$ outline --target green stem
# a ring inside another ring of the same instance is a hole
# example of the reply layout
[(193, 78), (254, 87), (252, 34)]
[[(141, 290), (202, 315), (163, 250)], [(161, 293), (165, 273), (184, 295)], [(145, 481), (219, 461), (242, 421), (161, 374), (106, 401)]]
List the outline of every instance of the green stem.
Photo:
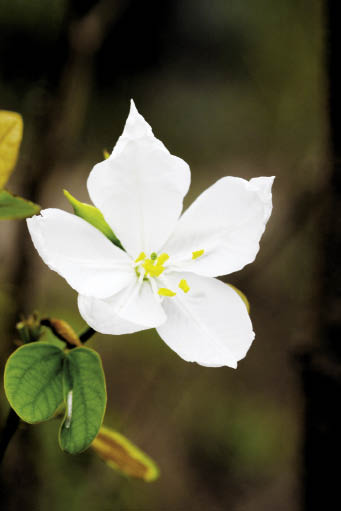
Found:
[(1, 435), (0, 442), (0, 464), (2, 463), (5, 453), (10, 442), (12, 438), (17, 430), (20, 423), (20, 419), (13, 409), (11, 408), (8, 414), (6, 422)]

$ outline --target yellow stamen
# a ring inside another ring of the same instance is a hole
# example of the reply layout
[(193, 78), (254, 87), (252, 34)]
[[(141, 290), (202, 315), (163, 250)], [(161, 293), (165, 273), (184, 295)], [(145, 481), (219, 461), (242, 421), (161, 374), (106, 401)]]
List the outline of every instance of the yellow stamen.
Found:
[(146, 254), (143, 252), (141, 252), (137, 259), (136, 258), (135, 262), (139, 262), (144, 260), (146, 258)]
[(169, 254), (164, 253), (157, 257), (157, 254), (153, 252), (150, 257), (150, 259), (146, 259), (146, 255), (142, 252), (136, 261), (137, 262), (144, 261), (142, 265), (145, 270), (147, 276), (153, 277), (157, 277), (161, 275), (165, 268), (162, 264), (169, 259)]
[(158, 293), (160, 296), (164, 296), (171, 297), (176, 295), (177, 294), (169, 289), (165, 288), (159, 288)]
[(182, 279), (179, 284), (178, 287), (185, 293), (186, 293), (190, 290), (190, 286), (189, 288), (187, 281), (184, 279)]
[(146, 259), (142, 265), (146, 272), (146, 275), (148, 275), (152, 277), (156, 277), (160, 275), (162, 272), (164, 268), (164, 267), (156, 265), (154, 265), (154, 262), (150, 259)]
[(200, 250), (192, 252), (192, 258), (193, 260), (198, 258), (202, 256), (204, 253), (204, 249), (203, 249), (201, 250)]
[(157, 259), (157, 265), (163, 265), (165, 261), (167, 261), (169, 259), (169, 255), (165, 253), (161, 254)]
[(110, 155), (108, 151), (105, 149), (103, 151), (103, 155), (105, 159), (108, 159)]

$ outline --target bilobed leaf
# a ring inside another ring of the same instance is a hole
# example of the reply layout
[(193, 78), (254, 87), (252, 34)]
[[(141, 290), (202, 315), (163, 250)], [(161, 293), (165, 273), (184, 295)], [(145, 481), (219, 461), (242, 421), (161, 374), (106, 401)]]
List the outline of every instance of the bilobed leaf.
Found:
[(228, 284), (231, 288), (235, 290), (236, 292), (240, 297), (243, 301), (247, 309), (248, 313), (250, 313), (250, 305), (248, 300), (244, 293), (242, 292), (237, 288), (231, 284)]
[(9, 358), (6, 365), (4, 379), (6, 395), (11, 406), (21, 419), (29, 423), (35, 423), (45, 421), (52, 417), (60, 404), (63, 400), (63, 387), (62, 383), (64, 352), (57, 347), (41, 342), (34, 342), (36, 343), (27, 344), (16, 350)]
[(0, 189), (2, 189), (6, 184), (15, 165), (22, 138), (23, 128), (23, 121), (21, 115), (15, 112), (0, 110)]
[(26, 218), (38, 213), (39, 213), (41, 207), (35, 204), (30, 201), (12, 194), (6, 190), (0, 190), (0, 219), (15, 219)]
[(103, 426), (96, 437), (91, 446), (100, 458), (104, 460), (108, 466), (128, 476), (138, 478), (148, 482), (155, 481), (159, 475), (159, 469), (153, 460), (144, 453), (129, 440), (121, 434), (114, 430)]
[(76, 199), (66, 190), (63, 191), (65, 196), (72, 206), (76, 215), (82, 218), (102, 232), (105, 236), (117, 246), (122, 249), (123, 248), (120, 242), (110, 227), (105, 220), (103, 214), (95, 207), (91, 205), (81, 202)]
[(100, 357), (95, 351), (84, 347), (80, 347), (71, 350), (67, 355), (64, 366), (63, 382), (66, 410), (65, 417), (60, 429), (59, 438), (60, 445), (63, 450), (72, 454), (75, 454), (87, 449), (97, 435), (102, 424), (106, 406), (106, 392), (105, 379)]

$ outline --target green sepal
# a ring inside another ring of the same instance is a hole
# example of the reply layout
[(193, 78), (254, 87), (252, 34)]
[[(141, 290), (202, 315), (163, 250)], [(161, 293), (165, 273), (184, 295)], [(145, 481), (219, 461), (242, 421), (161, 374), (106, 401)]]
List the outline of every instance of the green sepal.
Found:
[(105, 236), (117, 246), (124, 250), (121, 243), (105, 220), (103, 214), (97, 208), (93, 206), (79, 201), (72, 196), (67, 190), (62, 190), (65, 196), (72, 206), (76, 215), (82, 218), (102, 232)]
[(69, 453), (74, 454), (81, 452), (88, 448), (97, 435), (102, 424), (105, 411), (107, 398), (105, 380), (104, 374), (100, 357), (94, 350), (84, 347), (80, 347), (71, 350), (67, 355), (64, 363), (63, 380), (63, 392), (66, 411), (65, 416), (60, 428), (59, 435), (59, 441), (61, 449)]
[(18, 219), (30, 217), (35, 214), (39, 213), (41, 207), (32, 202), (21, 197), (15, 195), (11, 193), (6, 190), (0, 190), (0, 219)]
[(51, 418), (63, 400), (63, 363), (65, 355), (61, 349), (43, 342), (34, 342), (36, 343), (27, 344), (16, 350), (9, 358), (6, 364), (4, 378), (5, 392), (10, 405), (21, 419), (29, 423), (36, 423), (45, 421)]

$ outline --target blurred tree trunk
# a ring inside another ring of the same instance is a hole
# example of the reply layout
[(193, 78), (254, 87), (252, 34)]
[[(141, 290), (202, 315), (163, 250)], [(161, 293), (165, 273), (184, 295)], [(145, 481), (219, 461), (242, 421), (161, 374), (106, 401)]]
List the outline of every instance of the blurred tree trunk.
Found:
[(323, 198), (327, 203), (321, 225), (321, 268), (318, 273), (322, 276), (319, 301), (319, 339), (317, 345), (303, 357), (303, 385), (306, 404), (305, 412), (304, 479), (304, 509), (338, 509), (340, 500), (340, 474), (338, 469), (341, 457), (341, 415), (340, 411), (341, 391), (341, 268), (340, 259), (341, 237), (341, 76), (339, 72), (341, 48), (340, 3), (336, 0), (328, 0), (326, 11), (326, 57), (328, 77), (328, 109), (330, 144), (328, 149), (330, 157), (330, 180), (327, 196)]
[[(119, 13), (120, 2), (116, 0), (102, 0), (92, 2), (91, 8), (79, 15), (78, 1), (69, 2), (59, 36), (55, 46), (56, 54), (52, 56), (45, 70), (45, 90), (37, 99), (33, 107), (32, 117), (33, 135), (31, 143), (29, 161), (22, 184), (23, 195), (33, 201), (40, 203), (43, 189), (51, 175), (60, 163), (68, 161), (73, 147), (81, 132), (91, 92), (93, 77), (93, 64), (96, 53), (102, 45), (103, 39)], [(38, 509), (40, 478), (44, 470), (39, 470), (39, 438), (33, 428), (22, 425), (10, 446), (2, 468), (0, 479), (0, 510)], [(17, 225), (16, 244), (20, 248), (11, 277), (12, 294), (15, 298), (15, 306), (7, 318), (8, 326), (8, 352), (13, 350), (14, 325), (19, 319), (20, 314), (32, 312), (32, 299), (35, 293), (35, 281), (32, 264), (33, 246), (27, 234), (26, 222), (22, 221)]]

